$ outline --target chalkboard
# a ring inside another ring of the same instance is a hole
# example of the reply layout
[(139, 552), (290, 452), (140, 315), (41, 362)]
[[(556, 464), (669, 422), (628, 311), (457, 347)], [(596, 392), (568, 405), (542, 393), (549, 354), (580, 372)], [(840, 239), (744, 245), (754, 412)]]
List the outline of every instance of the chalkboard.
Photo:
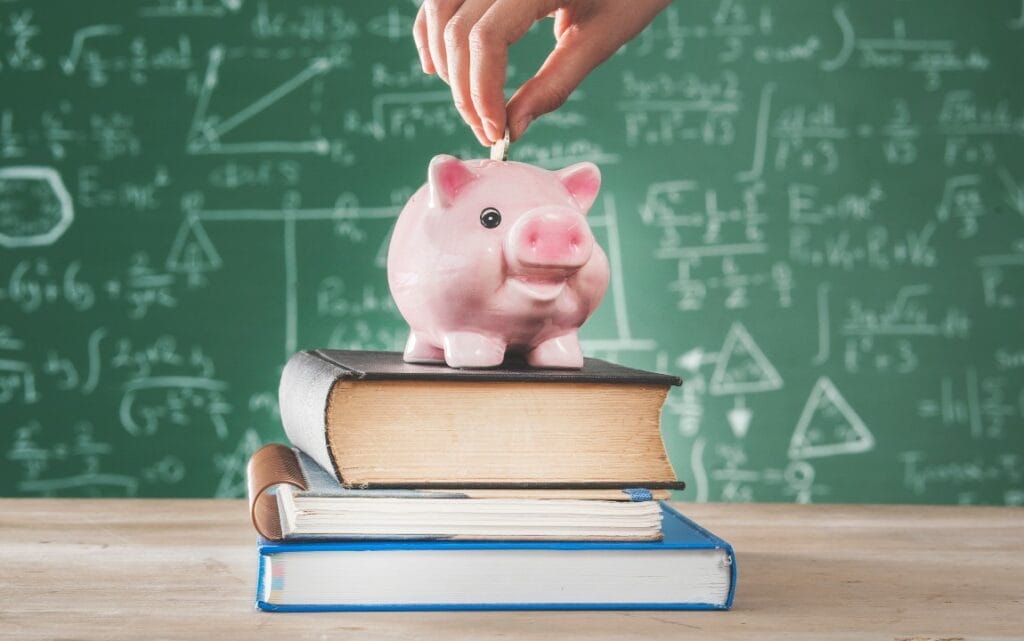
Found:
[[(957, 2), (689, 0), (675, 4), (591, 77), (561, 110), (538, 121), (511, 151), (512, 159), (554, 168), (587, 159), (601, 166), (605, 183), (590, 220), (615, 273), (605, 302), (583, 332), (587, 354), (685, 377), (663, 411), (665, 439), (689, 500), (1024, 504), (1024, 7), (1020, 1)], [(289, 353), (311, 347), (401, 349), (406, 331), (390, 299), (382, 263), (397, 209), (422, 182), (432, 155), (485, 156), (455, 112), (446, 85), (421, 73), (409, 31), (416, 3), (258, 0), (145, 0), (138, 3), (4, 0), (0, 2), (0, 417), (0, 494), (11, 495), (241, 496), (246, 457), (262, 443), (283, 439), (276, 407), (276, 379)], [(536, 70), (552, 40), (550, 22), (537, 26), (511, 51), (510, 91)]]

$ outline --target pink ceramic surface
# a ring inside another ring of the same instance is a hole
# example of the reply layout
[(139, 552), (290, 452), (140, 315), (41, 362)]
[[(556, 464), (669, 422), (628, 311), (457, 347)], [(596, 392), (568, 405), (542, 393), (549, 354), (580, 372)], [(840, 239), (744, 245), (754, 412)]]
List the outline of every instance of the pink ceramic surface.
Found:
[(485, 160), (461, 160), (441, 154), (431, 160), (427, 183), (412, 196), (397, 220), (388, 252), (388, 278), (392, 296), (411, 329), (404, 355), (406, 362), (445, 362), (452, 367), (492, 367), (501, 364), (507, 351), (524, 355), (531, 366), (549, 368), (580, 368), (584, 363), (576, 332), (602, 300), (609, 278), (608, 260), (593, 236), (585, 217), (600, 188), (600, 172), (593, 163), (579, 163), (555, 172), (520, 163)]

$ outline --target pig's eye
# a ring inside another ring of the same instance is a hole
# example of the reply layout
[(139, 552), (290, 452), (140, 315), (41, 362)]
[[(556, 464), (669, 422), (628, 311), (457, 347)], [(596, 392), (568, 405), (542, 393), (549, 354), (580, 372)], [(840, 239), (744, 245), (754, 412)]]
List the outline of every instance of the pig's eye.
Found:
[(495, 228), (501, 223), (501, 215), (499, 211), (492, 207), (488, 207), (481, 212), (480, 219), (481, 224), (486, 228), (491, 229)]

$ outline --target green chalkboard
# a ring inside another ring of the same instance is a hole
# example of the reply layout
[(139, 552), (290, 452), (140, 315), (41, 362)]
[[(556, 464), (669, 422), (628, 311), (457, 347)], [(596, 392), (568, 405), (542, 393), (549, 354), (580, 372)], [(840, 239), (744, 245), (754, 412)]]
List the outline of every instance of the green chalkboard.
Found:
[[(681, 375), (687, 383), (669, 397), (662, 422), (671, 457), (693, 500), (1024, 503), (1024, 8), (1019, 0), (985, 2), (688, 0), (671, 6), (644, 33), (596, 71), (560, 111), (540, 120), (511, 151), (512, 159), (554, 168), (589, 159), (601, 166), (605, 183), (590, 220), (616, 271), (606, 302), (583, 332), (587, 354)], [(438, 153), (485, 156), (457, 116), (444, 84), (420, 72), (409, 30), (416, 3), (258, 0), (145, 0), (136, 2), (0, 1), (0, 426), (0, 495), (241, 496), (246, 456), (262, 443), (282, 439), (276, 408), (276, 379), (289, 353), (311, 347), (399, 349), (406, 331), (389, 298), (382, 262), (394, 216)], [(552, 41), (550, 23), (539, 25), (511, 50), (510, 90), (536, 70)]]

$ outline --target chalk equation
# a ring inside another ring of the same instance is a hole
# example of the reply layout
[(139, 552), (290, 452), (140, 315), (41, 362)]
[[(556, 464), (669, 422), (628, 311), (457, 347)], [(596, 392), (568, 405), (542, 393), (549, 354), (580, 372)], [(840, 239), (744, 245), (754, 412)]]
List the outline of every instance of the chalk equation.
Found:
[[(511, 159), (553, 169), (589, 159), (603, 170), (602, 194), (587, 217), (613, 273), (605, 300), (580, 335), (585, 354), (682, 376), (664, 405), (663, 432), (674, 467), (690, 489), (679, 498), (706, 501), (853, 501), (1024, 504), (1024, 324), (1024, 103), (1018, 64), (1024, 57), (1024, 9), (1018, 0), (948, 3), (938, 12), (931, 3), (698, 0), (666, 9), (651, 26), (602, 65), (557, 112), (539, 118), (511, 150)], [(0, 3), (0, 450), (0, 495), (241, 496), (247, 459), (261, 444), (283, 439), (275, 394), (280, 369), (292, 351), (317, 347), (400, 350), (407, 339), (384, 274), (391, 227), (401, 206), (424, 180), (423, 167), (437, 153), (484, 157), (453, 105), (449, 87), (421, 72), (410, 34), (416, 3), (340, 3), (321, 0), (147, 0), (138, 4), (5, 1)], [(550, 24), (541, 23), (512, 52), (505, 88), (511, 97), (550, 49)]]

